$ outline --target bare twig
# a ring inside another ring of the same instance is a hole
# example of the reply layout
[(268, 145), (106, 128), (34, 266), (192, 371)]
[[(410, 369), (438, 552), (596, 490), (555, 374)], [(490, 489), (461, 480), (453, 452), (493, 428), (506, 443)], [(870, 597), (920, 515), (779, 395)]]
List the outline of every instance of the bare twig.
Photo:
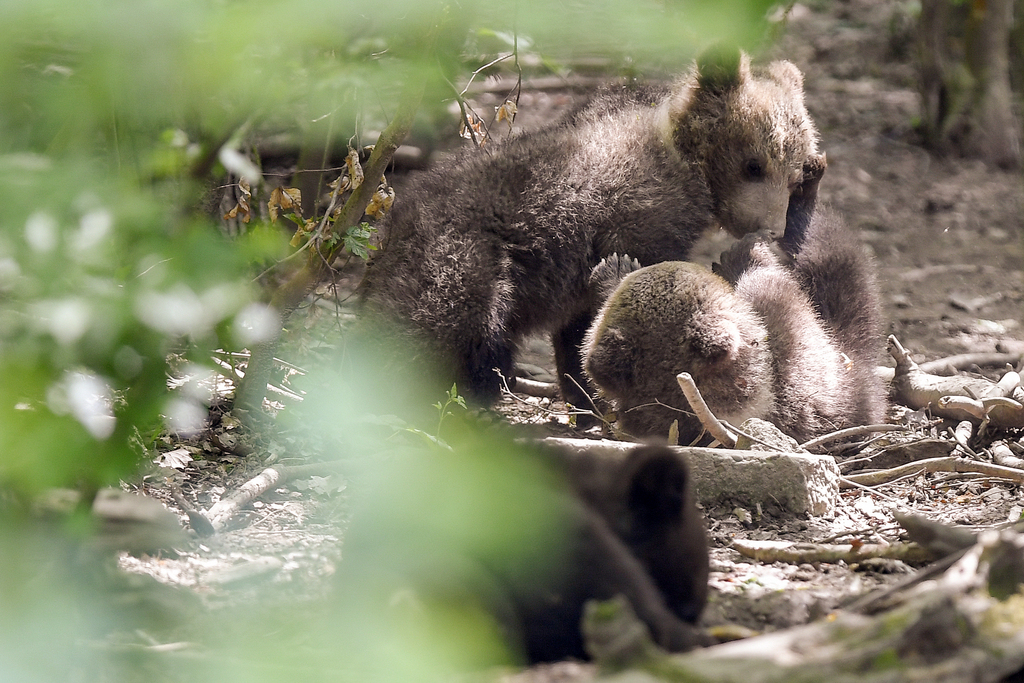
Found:
[[(533, 409), (539, 410), (548, 415), (557, 416), (589, 415), (597, 418), (610, 427), (612, 426), (602, 415), (590, 410), (582, 409), (578, 409), (571, 411), (561, 411), (543, 407), (529, 402), (521, 398), (509, 388), (507, 381), (503, 374), (495, 368), (495, 371), (500, 378), (502, 395), (507, 396), (520, 403)], [(517, 386), (524, 379), (517, 377)], [(528, 392), (522, 392), (528, 395), (533, 395)], [(549, 384), (547, 383), (536, 383), (539, 384)]]
[(716, 418), (708, 407), (694, 383), (690, 374), (685, 372), (677, 375), (677, 381), (689, 405), (698, 419), (707, 431), (727, 448), (734, 448), (736, 443), (736, 435), (727, 428)]
[(887, 525), (876, 524), (868, 527), (857, 529), (841, 531), (819, 540), (815, 543), (822, 544), (826, 544), (847, 536), (858, 537), (868, 534), (874, 535), (886, 531), (892, 531), (898, 528), (898, 525), (893, 524)]
[[(845, 477), (840, 477), (839, 484), (839, 489), (850, 488), (856, 488), (889, 501), (899, 506), (905, 507), (909, 509), (916, 509), (909, 505), (904, 501), (890, 495), (883, 493), (873, 486), (860, 483), (849, 479)], [(914, 473), (910, 476), (916, 476), (917, 473)]]
[(904, 432), (913, 430), (908, 425), (884, 424), (878, 425), (867, 425), (848, 428), (820, 436), (801, 444), (804, 449), (810, 450), (832, 441), (868, 434), (899, 431)]

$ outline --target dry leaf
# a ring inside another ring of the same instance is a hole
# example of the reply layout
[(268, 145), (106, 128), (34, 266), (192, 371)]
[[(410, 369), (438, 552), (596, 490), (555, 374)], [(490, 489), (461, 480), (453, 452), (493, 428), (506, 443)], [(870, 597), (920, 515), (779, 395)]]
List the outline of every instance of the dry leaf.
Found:
[(507, 100), (501, 105), (496, 108), (496, 120), (500, 122), (504, 120), (508, 121), (510, 128), (517, 113), (517, 106), (515, 102)]
[(382, 182), (375, 192), (370, 201), (365, 212), (368, 215), (376, 219), (382, 219), (390, 209), (393, 203), (395, 196), (395, 191), (384, 182)]
[(159, 466), (177, 469), (185, 469), (189, 463), (193, 461), (193, 457), (189, 451), (183, 448), (180, 448), (159, 454), (154, 462)]
[(237, 184), (241, 195), (233, 208), (222, 217), (226, 220), (233, 219), (240, 214), (243, 223), (249, 223), (251, 219), (251, 211), (249, 201), (251, 197), (251, 188), (249, 183), (245, 178), (241, 178)]
[(472, 120), (468, 127), (465, 119), (461, 122), (460, 131), (460, 136), (466, 139), (475, 139), (478, 145), (482, 146), (485, 142), (487, 138), (487, 134), (482, 119), (474, 113), (470, 113)]
[(348, 185), (348, 189), (356, 190), (362, 184), (364, 177), (363, 170), (359, 161), (359, 156), (357, 150), (350, 149), (345, 161), (348, 171), (349, 180)]
[(276, 222), (280, 210), (292, 209), (301, 215), (301, 192), (298, 188), (282, 187), (278, 187), (273, 189), (267, 204), (270, 217), (272, 222)]
[(359, 154), (355, 149), (350, 148), (345, 160), (346, 168), (346, 172), (327, 185), (335, 193), (340, 194), (350, 190), (354, 190), (362, 184), (364, 177), (363, 171), (359, 159)]
[(342, 193), (350, 189), (350, 178), (347, 174), (343, 174), (327, 185), (333, 191), (340, 195)]
[(290, 241), (290, 246), (297, 249), (319, 225), (319, 220), (312, 218), (305, 220), (303, 225), (299, 226)]

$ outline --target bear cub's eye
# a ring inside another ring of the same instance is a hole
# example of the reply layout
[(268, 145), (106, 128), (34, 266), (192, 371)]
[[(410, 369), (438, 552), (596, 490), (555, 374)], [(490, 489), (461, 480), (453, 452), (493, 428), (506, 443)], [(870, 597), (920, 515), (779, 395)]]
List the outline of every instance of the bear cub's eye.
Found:
[(764, 178), (765, 172), (763, 164), (758, 159), (751, 159), (746, 161), (744, 167), (744, 172), (748, 179), (753, 180), (759, 180)]

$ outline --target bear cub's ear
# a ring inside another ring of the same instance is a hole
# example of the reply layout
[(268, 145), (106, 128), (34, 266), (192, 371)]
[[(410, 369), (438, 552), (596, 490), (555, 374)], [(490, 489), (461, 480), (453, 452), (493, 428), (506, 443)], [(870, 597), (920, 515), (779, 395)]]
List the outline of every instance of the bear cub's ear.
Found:
[(696, 311), (687, 326), (687, 330), (684, 336), (695, 354), (709, 364), (725, 361), (734, 357), (742, 342), (741, 336), (738, 328), (733, 322), (714, 314), (706, 315), (700, 311)]
[(595, 348), (592, 344), (586, 360), (586, 370), (600, 386), (613, 391), (628, 391), (635, 383), (634, 365), (635, 345), (623, 331), (615, 327), (610, 327), (604, 330), (600, 338), (600, 345)]
[(749, 68), (744, 62), (744, 55), (737, 47), (718, 44), (708, 48), (697, 57), (698, 85), (704, 91), (714, 94), (721, 94), (738, 87), (744, 83)]
[(784, 60), (773, 62), (768, 66), (768, 72), (770, 77), (777, 82), (795, 92), (799, 92), (802, 99), (803, 91), (803, 74), (795, 65), (788, 61)]

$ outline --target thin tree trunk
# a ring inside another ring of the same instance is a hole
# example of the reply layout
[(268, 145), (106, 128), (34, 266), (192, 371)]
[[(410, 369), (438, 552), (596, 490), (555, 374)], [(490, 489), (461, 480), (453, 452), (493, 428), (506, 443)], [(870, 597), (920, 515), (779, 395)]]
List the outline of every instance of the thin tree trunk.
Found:
[[(425, 80), (412, 78), (406, 87), (393, 120), (381, 134), (364, 169), (365, 182), (352, 193), (330, 230), (338, 238), (332, 247), (328, 245), (330, 235), (325, 235), (310, 249), (304, 265), (286, 282), (275, 291), (270, 302), (271, 307), (279, 314), (282, 327), (310, 291), (323, 280), (329, 269), (329, 265), (342, 248), (344, 231), (360, 222), (375, 190), (395, 151), (407, 135), (425, 89)], [(252, 424), (258, 420), (273, 365), (273, 358), (279, 346), (279, 338), (252, 345), (247, 371), (237, 388), (234, 406), (243, 422)]]
[(945, 123), (949, 115), (949, 95), (947, 91), (946, 38), (948, 24), (949, 0), (921, 0), (921, 12), (918, 24), (918, 43), (922, 105), (922, 129), (926, 146), (941, 153), (946, 142)]
[[(1015, 168), (1020, 166), (1020, 128), (1013, 113), (1013, 96), (1010, 83), (1010, 44), (1015, 0), (971, 0), (967, 6), (957, 5), (951, 0), (922, 0), (918, 31), (918, 41), (922, 103), (922, 131), (927, 147), (940, 154), (954, 153), (980, 159), (998, 167)], [(962, 41), (955, 36), (962, 26)]]
[(1010, 85), (1010, 33), (1013, 23), (1013, 0), (973, 0), (967, 27), (967, 47), (966, 60), (975, 82), (974, 97), (972, 103), (972, 124), (964, 146), (965, 153), (1004, 168), (1017, 168), (1020, 164), (1020, 132), (1012, 110), (1013, 97)]

